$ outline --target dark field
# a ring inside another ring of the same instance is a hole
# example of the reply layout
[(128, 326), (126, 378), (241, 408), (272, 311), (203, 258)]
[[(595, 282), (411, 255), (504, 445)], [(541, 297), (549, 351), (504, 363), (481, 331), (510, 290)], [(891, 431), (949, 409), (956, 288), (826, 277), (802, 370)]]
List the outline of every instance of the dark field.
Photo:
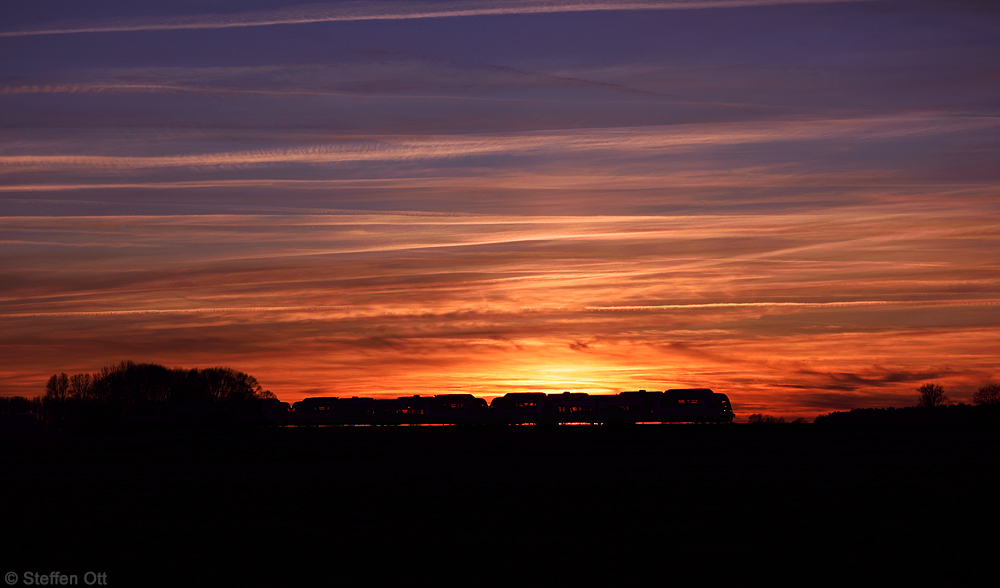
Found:
[(238, 584), (330, 585), (357, 580), (375, 583), (514, 581), (573, 579), (668, 583), (685, 578), (817, 582), (895, 579), (956, 583), (992, 580), (1000, 497), (995, 480), (1000, 462), (1000, 433), (995, 428), (925, 427), (836, 428), (816, 425), (624, 426), (620, 427), (394, 428), (333, 428), (134, 433), (100, 437), (2, 441), (4, 555), (2, 572), (74, 573), (107, 572), (108, 586)]

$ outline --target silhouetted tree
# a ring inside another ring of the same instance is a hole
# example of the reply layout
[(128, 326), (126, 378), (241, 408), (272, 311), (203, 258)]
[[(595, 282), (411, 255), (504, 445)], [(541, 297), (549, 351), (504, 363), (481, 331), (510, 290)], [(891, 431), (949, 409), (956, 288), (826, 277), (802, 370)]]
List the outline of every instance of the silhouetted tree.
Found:
[(87, 396), (109, 403), (119, 404), (123, 407), (139, 403), (168, 401), (175, 377), (172, 370), (158, 364), (139, 364), (129, 361), (124, 361), (117, 365), (103, 368), (94, 377)]
[(48, 381), (46, 385), (46, 393), (41, 402), (40, 418), (44, 423), (58, 425), (63, 423), (65, 416), (68, 401), (69, 379), (65, 373), (60, 374), (53, 374)]
[(974, 404), (978, 405), (993, 406), (1000, 406), (1000, 384), (991, 383), (982, 387), (974, 394), (973, 399)]
[(786, 422), (783, 417), (776, 418), (770, 415), (756, 414), (751, 414), (748, 419), (748, 424), (782, 424)]
[(919, 406), (927, 408), (934, 408), (943, 405), (946, 399), (943, 387), (938, 384), (925, 384), (918, 388), (919, 398)]
[(145, 404), (166, 402), (194, 404), (243, 401), (276, 398), (274, 394), (263, 389), (254, 377), (227, 367), (218, 367), (199, 370), (172, 369), (156, 364), (139, 364), (129, 361), (124, 361), (116, 365), (103, 368), (95, 374), (79, 374), (69, 377), (65, 374), (52, 375), (46, 386), (46, 395), (42, 400), (42, 415), (47, 424), (72, 428), (85, 428), (102, 427), (121, 423), (129, 407)]
[(69, 388), (69, 379), (65, 373), (56, 375), (55, 374), (51, 376), (46, 385), (46, 398), (50, 398), (55, 401), (63, 401), (67, 396)]
[(77, 398), (87, 398), (90, 394), (93, 380), (90, 374), (85, 373), (83, 374), (75, 374), (69, 378), (69, 388), (68, 393), (70, 397)]
[(263, 389), (254, 377), (227, 367), (207, 368), (201, 372), (207, 387), (208, 396), (210, 401), (217, 402), (242, 401), (262, 397)]

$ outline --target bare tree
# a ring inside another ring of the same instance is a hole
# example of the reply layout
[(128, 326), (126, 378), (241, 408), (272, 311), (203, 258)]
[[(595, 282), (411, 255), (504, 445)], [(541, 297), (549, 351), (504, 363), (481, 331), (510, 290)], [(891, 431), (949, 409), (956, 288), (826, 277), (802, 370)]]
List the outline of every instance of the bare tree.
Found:
[(69, 377), (64, 373), (57, 375), (53, 375), (48, 381), (46, 385), (46, 397), (56, 401), (61, 401), (66, 398), (69, 387)]
[(1000, 384), (990, 383), (980, 388), (973, 396), (973, 402), (977, 405), (1000, 406)]
[(69, 378), (69, 395), (74, 398), (87, 398), (90, 394), (92, 383), (93, 383), (91, 375), (87, 373), (83, 373), (81, 374), (75, 374)]
[(238, 401), (243, 401), (255, 398), (266, 398), (263, 389), (254, 377), (242, 372), (226, 367), (216, 367), (201, 370), (201, 375), (205, 383), (209, 397), (213, 402)]
[(932, 408), (942, 406), (947, 398), (945, 394), (942, 386), (935, 384), (925, 384), (918, 388), (919, 398), (919, 406), (927, 408)]

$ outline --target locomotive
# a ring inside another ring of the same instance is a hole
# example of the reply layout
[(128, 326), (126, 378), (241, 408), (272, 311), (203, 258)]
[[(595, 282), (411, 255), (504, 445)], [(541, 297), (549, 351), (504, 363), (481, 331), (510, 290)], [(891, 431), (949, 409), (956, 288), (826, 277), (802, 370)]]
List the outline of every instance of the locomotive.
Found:
[(305, 426), (316, 425), (399, 425), (570, 424), (624, 424), (681, 422), (704, 423), (730, 423), (734, 416), (728, 396), (708, 389), (674, 389), (661, 392), (624, 392), (614, 395), (595, 395), (565, 392), (560, 394), (530, 393), (509, 393), (489, 403), (470, 394), (401, 397), (396, 399), (313, 397), (295, 403), (288, 415), (288, 424)]

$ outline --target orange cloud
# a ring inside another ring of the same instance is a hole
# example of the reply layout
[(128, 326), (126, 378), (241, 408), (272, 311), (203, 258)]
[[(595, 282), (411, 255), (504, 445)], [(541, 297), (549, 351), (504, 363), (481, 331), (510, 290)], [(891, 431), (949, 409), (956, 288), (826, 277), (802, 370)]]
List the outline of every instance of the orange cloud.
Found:
[(952, 385), (956, 399), (995, 375), (992, 350), (1000, 337), (993, 255), (1000, 237), (991, 216), (944, 210), (938, 215), (892, 213), (875, 208), (846, 214), (674, 217), (536, 217), (464, 215), (388, 215), (5, 218), (0, 227), (7, 240), (0, 307), (6, 393), (38, 394), (50, 371), (90, 371), (124, 358), (185, 366), (225, 364), (250, 372), (282, 398), (293, 401), (307, 394), (392, 395), (467, 391), (486, 396), (517, 390), (613, 392), (626, 389), (707, 386), (729, 393), (738, 410), (811, 416), (847, 403), (906, 402), (919, 382), (933, 380)]

